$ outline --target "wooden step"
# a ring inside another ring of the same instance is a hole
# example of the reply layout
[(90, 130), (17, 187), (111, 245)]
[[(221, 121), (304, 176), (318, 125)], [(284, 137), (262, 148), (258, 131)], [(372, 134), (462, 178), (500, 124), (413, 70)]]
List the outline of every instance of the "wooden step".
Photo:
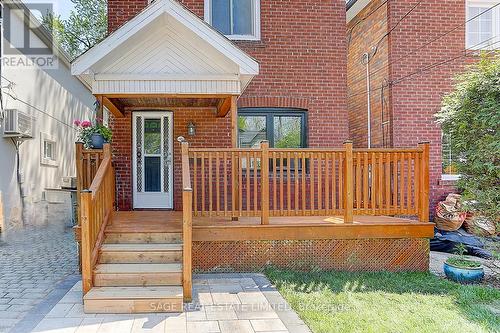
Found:
[(163, 312), (182, 312), (183, 308), (183, 296), (182, 287), (176, 286), (157, 286), (153, 287), (93, 287), (84, 297), (84, 313), (140, 313)]
[(162, 286), (181, 285), (182, 281), (182, 265), (177, 263), (159, 264), (141, 263), (143, 264), (99, 264), (95, 267), (94, 274), (94, 285), (99, 287), (108, 286)]
[(140, 244), (129, 244), (125, 243), (111, 244), (107, 243), (102, 245), (100, 251), (101, 251), (99, 261), (101, 263), (180, 263), (182, 259), (182, 244), (177, 243), (165, 244), (158, 243)]
[(107, 230), (105, 231), (106, 237), (104, 243), (137, 244), (145, 244), (156, 243), (182, 243), (182, 233), (176, 232), (134, 232), (129, 233), (127, 232), (111, 232)]

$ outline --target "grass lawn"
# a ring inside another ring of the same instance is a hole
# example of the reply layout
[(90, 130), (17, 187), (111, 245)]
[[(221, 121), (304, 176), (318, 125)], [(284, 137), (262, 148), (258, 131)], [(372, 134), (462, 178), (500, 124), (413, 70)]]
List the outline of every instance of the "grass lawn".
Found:
[(314, 333), (355, 332), (500, 332), (500, 290), (477, 286), (465, 286), (439, 278), (429, 273), (358, 273), (336, 272), (319, 272), (305, 273), (270, 269), (265, 273), (281, 293)]

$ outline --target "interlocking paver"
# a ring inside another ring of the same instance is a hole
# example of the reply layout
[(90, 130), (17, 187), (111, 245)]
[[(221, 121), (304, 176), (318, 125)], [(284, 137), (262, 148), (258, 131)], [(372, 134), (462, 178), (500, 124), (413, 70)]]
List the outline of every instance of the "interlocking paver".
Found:
[[(114, 332), (143, 332), (176, 333), (204, 332), (209, 333), (263, 333), (267, 332), (278, 333), (293, 332), (310, 333), (309, 329), (291, 309), (283, 298), (269, 283), (263, 276), (251, 274), (231, 274), (229, 279), (224, 278), (225, 274), (203, 274), (203, 278), (195, 278), (196, 282), (193, 295), (193, 302), (186, 305), (184, 313), (160, 314), (84, 314), (81, 298), (81, 282), (76, 282), (73, 286), (63, 282), (66, 286), (63, 293), (58, 296), (57, 300), (43, 316), (37, 315), (32, 316), (32, 330), (23, 330), (27, 332), (41, 332), (45, 330), (61, 332), (91, 333)], [(235, 296), (239, 302), (226, 302), (222, 305), (200, 305), (199, 298), (203, 294), (205, 298), (220, 300), (233, 300)], [(41, 304), (51, 297), (56, 297), (49, 295)], [(231, 290), (240, 290), (232, 294)], [(224, 294), (221, 290), (227, 290)]]
[[(55, 217), (49, 226), (29, 227), (17, 230), (8, 230), (0, 233), (0, 266), (2, 270), (0, 277), (0, 323), (0, 332), (8, 332), (30, 311), (39, 303), (64, 279), (69, 275), (77, 273), (77, 254), (73, 231), (65, 225), (65, 221), (60, 221)], [(11, 306), (6, 307), (7, 303)]]

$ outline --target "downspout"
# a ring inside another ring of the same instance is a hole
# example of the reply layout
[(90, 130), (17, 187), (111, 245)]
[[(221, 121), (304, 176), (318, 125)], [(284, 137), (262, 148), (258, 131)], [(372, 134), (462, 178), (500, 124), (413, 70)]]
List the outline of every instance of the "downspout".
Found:
[(370, 149), (371, 147), (371, 103), (370, 99), (371, 95), (370, 82), (370, 72), (369, 63), (371, 59), (370, 54), (368, 53), (364, 53), (362, 57), (362, 63), (366, 66), (366, 70), (367, 100), (367, 148)]

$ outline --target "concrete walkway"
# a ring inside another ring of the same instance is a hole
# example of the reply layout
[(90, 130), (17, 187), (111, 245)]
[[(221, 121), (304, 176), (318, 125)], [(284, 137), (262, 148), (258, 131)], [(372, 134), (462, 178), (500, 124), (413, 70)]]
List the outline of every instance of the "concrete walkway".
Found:
[(33, 309), (36, 305), (49, 296), (64, 279), (78, 271), (77, 264), (76, 244), (74, 240), (72, 229), (67, 227), (64, 222), (43, 226), (25, 228), (0, 234), (0, 332), (7, 332), (20, 321), (22, 317)]
[(61, 298), (43, 318), (37, 318), (27, 315), (23, 321), (23, 325), (18, 325), (15, 329), (19, 332), (79, 332), (124, 332), (207, 333), (213, 332), (228, 333), (282, 332), (301, 333), (310, 332), (307, 327), (282, 297), (262, 274), (202, 274), (195, 276), (193, 281), (194, 287), (194, 298), (192, 303), (185, 305), (185, 313), (167, 314), (143, 314), (125, 315), (103, 314), (83, 314), (81, 295), (81, 282), (79, 281)]

